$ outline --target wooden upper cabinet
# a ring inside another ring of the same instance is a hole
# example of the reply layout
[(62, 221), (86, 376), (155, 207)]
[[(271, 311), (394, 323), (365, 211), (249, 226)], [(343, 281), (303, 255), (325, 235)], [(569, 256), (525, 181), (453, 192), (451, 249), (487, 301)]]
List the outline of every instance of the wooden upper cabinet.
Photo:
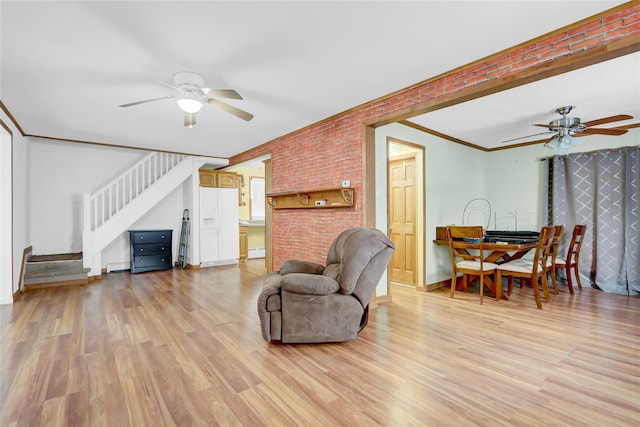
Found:
[(217, 172), (213, 170), (205, 169), (199, 169), (200, 182), (200, 186), (209, 187), (217, 187)]
[(211, 169), (199, 168), (200, 186), (206, 187), (229, 188), (237, 188), (238, 185), (237, 174), (233, 172), (221, 171)]
[(237, 179), (236, 181), (237, 174), (232, 172), (217, 172), (217, 187), (226, 188), (237, 188)]

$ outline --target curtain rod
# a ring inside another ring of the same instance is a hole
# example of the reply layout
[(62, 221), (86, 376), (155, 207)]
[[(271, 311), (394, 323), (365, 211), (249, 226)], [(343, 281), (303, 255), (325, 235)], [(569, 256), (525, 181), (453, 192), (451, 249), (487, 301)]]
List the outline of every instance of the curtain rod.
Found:
[[(572, 153), (570, 154), (585, 155), (594, 155), (602, 151), (606, 151), (607, 154), (614, 152), (624, 151), (628, 149), (636, 149), (640, 148), (640, 144), (635, 146), (621, 147), (613, 149), (603, 149), (586, 152)], [(544, 157), (538, 160), (540, 161), (544, 161), (552, 159), (557, 156), (552, 156), (548, 157)], [(566, 155), (559, 155), (559, 157), (563, 157), (565, 158), (569, 156), (569, 154), (564, 154)]]

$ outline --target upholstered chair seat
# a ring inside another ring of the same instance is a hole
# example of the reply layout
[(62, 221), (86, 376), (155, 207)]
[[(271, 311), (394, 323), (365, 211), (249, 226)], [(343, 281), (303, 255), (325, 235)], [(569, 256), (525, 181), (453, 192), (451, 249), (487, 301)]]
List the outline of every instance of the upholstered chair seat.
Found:
[[(534, 263), (532, 260), (524, 259), (518, 259), (509, 262), (503, 266), (499, 267), (502, 271), (512, 271), (522, 273), (533, 273), (534, 269)], [(538, 264), (538, 268), (542, 268), (539, 262)], [(547, 264), (550, 265), (550, 260), (547, 260)]]
[(496, 281), (500, 287), (502, 283), (502, 275), (508, 275), (508, 295), (511, 295), (513, 287), (513, 278), (516, 277), (530, 281), (532, 286), (536, 305), (538, 309), (542, 308), (538, 284), (541, 280), (544, 295), (547, 302), (551, 301), (550, 300), (547, 277), (548, 269), (548, 261), (554, 239), (555, 227), (551, 226), (546, 226), (541, 229), (538, 242), (533, 260), (523, 259), (512, 260), (498, 265), (496, 272)]
[(477, 270), (479, 271), (482, 268), (486, 272), (491, 272), (497, 268), (497, 264), (489, 262), (483, 262), (481, 268), (481, 263), (478, 261), (461, 261), (456, 263), (456, 266), (459, 268)]

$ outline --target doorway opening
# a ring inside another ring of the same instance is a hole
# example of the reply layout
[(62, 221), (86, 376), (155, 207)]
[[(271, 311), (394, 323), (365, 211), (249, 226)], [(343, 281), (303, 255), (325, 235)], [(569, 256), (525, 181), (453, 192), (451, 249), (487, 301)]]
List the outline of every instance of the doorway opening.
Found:
[(232, 166), (226, 169), (239, 174), (241, 178), (239, 212), (241, 231), (245, 238), (246, 254), (248, 259), (264, 258), (266, 272), (272, 272), (272, 251), (271, 210), (266, 204), (266, 194), (271, 192), (272, 180), (271, 155), (267, 154)]
[(388, 136), (387, 141), (388, 225), (388, 234), (396, 247), (396, 250), (389, 265), (389, 283), (413, 287), (419, 290), (425, 290), (425, 255), (425, 210), (424, 147), (394, 138)]

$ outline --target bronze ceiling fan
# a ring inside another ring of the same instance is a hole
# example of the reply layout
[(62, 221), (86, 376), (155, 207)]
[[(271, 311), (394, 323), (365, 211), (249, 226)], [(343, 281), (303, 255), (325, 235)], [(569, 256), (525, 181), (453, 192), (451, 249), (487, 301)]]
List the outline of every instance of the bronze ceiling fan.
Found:
[(162, 97), (133, 102), (120, 105), (120, 107), (128, 107), (151, 102), (172, 98), (177, 99), (177, 104), (184, 113), (184, 126), (191, 127), (196, 124), (196, 114), (201, 108), (205, 104), (218, 108), (244, 120), (248, 121), (252, 119), (253, 115), (227, 103), (220, 101), (215, 98), (222, 98), (242, 100), (243, 99), (238, 92), (232, 89), (212, 89), (204, 87), (205, 81), (203, 77), (197, 74), (189, 72), (178, 72), (173, 75), (174, 85), (162, 83), (181, 92), (175, 96), (170, 95)]
[(576, 138), (579, 137), (598, 134), (603, 135), (618, 136), (627, 133), (627, 129), (613, 127), (611, 128), (599, 128), (594, 126), (625, 120), (633, 119), (633, 115), (621, 114), (589, 121), (582, 123), (579, 117), (569, 117), (568, 115), (575, 106), (564, 106), (554, 110), (563, 117), (552, 121), (547, 124), (533, 124), (533, 126), (545, 127), (549, 131), (502, 141), (501, 143), (509, 142), (533, 136), (549, 134), (556, 134), (544, 142), (546, 147), (554, 149), (567, 150), (583, 143)]

